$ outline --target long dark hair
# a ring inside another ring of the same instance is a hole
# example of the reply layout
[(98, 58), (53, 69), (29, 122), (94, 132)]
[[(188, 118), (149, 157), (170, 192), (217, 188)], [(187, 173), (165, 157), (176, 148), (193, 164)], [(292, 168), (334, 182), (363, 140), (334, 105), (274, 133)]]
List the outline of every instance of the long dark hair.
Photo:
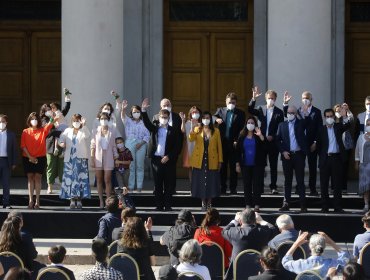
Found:
[(128, 219), (125, 225), (120, 242), (124, 247), (137, 249), (138, 248), (142, 248), (148, 246), (148, 235), (144, 226), (144, 224), (141, 218), (139, 217), (133, 217), (129, 219)]
[[(134, 105), (131, 107), (130, 114), (131, 119), (134, 119), (132, 113), (133, 109), (136, 109), (140, 111), (140, 114), (142, 112), (141, 109), (142, 108), (138, 105)], [(139, 119), (141, 120), (142, 119), (142, 115), (140, 115)]]
[[(211, 134), (212, 136), (215, 130), (212, 119), (212, 114), (208, 111), (204, 111), (201, 116), (201, 119), (203, 119), (203, 117), (207, 115), (210, 116), (210, 122), (208, 126), (211, 131)], [(204, 125), (203, 124), (202, 122), (201, 125), (202, 129)]]
[(17, 250), (21, 245), (21, 237), (20, 230), (22, 221), (19, 217), (15, 216), (14, 217), (10, 217), (5, 220), (1, 228), (0, 235), (0, 252), (8, 251), (16, 253), (18, 253)]
[(220, 222), (220, 218), (218, 210), (214, 208), (209, 208), (211, 209), (208, 209), (202, 222), (200, 227), (200, 231), (205, 234), (210, 235), (209, 227), (211, 226), (218, 225)]
[(248, 122), (248, 120), (253, 120), (256, 128), (257, 127), (258, 127), (257, 119), (253, 116), (248, 116), (245, 122), (245, 126), (244, 127), (240, 132), (240, 137), (245, 137), (247, 135), (248, 131), (246, 127), (246, 126)]
[(103, 109), (106, 105), (110, 107), (110, 113), (109, 117), (113, 114), (114, 110), (114, 109), (111, 103), (107, 102), (103, 104), (102, 104), (100, 108), (99, 109), (97, 116), (97, 118), (100, 118), (100, 114), (101, 114)]

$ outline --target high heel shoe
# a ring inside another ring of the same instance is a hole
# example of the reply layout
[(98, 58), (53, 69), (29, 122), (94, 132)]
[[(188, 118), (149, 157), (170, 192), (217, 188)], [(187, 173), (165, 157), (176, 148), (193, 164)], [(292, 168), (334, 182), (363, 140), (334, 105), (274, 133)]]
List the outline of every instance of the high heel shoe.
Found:
[(30, 203), (29, 201), (28, 208), (29, 209), (33, 209), (34, 207), (34, 203), (32, 200)]
[(36, 202), (33, 208), (37, 210), (41, 209), (40, 208), (39, 204), (36, 204)]

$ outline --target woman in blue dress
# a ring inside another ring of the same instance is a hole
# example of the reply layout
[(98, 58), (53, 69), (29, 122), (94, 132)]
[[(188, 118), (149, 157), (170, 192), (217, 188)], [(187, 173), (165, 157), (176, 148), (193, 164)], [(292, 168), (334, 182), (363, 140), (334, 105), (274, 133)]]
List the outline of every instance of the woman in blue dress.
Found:
[(60, 196), (61, 199), (70, 199), (70, 208), (72, 209), (76, 208), (81, 209), (82, 205), (81, 199), (86, 198), (90, 198), (90, 190), (88, 166), (89, 148), (89, 140), (90, 134), (89, 130), (85, 125), (85, 121), (80, 114), (74, 114), (72, 117), (72, 127), (67, 128), (60, 137), (60, 146), (65, 147), (64, 164), (63, 177)]

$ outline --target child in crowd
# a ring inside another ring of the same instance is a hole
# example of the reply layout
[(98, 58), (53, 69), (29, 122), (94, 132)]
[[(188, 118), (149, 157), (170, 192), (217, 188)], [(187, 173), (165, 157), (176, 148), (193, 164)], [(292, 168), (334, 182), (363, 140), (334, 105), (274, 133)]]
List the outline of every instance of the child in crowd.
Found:
[(117, 148), (118, 155), (118, 159), (115, 160), (115, 164), (116, 176), (119, 186), (120, 187), (124, 188), (128, 186), (129, 171), (129, 167), (131, 162), (133, 159), (132, 155), (129, 149), (125, 147), (123, 138), (122, 137), (118, 137), (115, 139)]

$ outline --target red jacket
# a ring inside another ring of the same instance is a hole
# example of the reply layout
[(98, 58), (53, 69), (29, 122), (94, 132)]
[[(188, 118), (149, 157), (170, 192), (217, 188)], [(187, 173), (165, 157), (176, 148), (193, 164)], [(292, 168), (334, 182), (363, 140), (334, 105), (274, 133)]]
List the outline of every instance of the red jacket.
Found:
[(194, 239), (198, 241), (200, 243), (202, 243), (206, 241), (211, 241), (217, 243), (223, 249), (224, 253), (224, 262), (225, 268), (229, 268), (229, 262), (232, 252), (232, 246), (228, 241), (224, 239), (221, 233), (222, 232), (222, 228), (218, 226), (210, 226), (209, 229), (210, 233), (209, 235), (204, 231), (200, 228), (197, 229), (194, 235)]

